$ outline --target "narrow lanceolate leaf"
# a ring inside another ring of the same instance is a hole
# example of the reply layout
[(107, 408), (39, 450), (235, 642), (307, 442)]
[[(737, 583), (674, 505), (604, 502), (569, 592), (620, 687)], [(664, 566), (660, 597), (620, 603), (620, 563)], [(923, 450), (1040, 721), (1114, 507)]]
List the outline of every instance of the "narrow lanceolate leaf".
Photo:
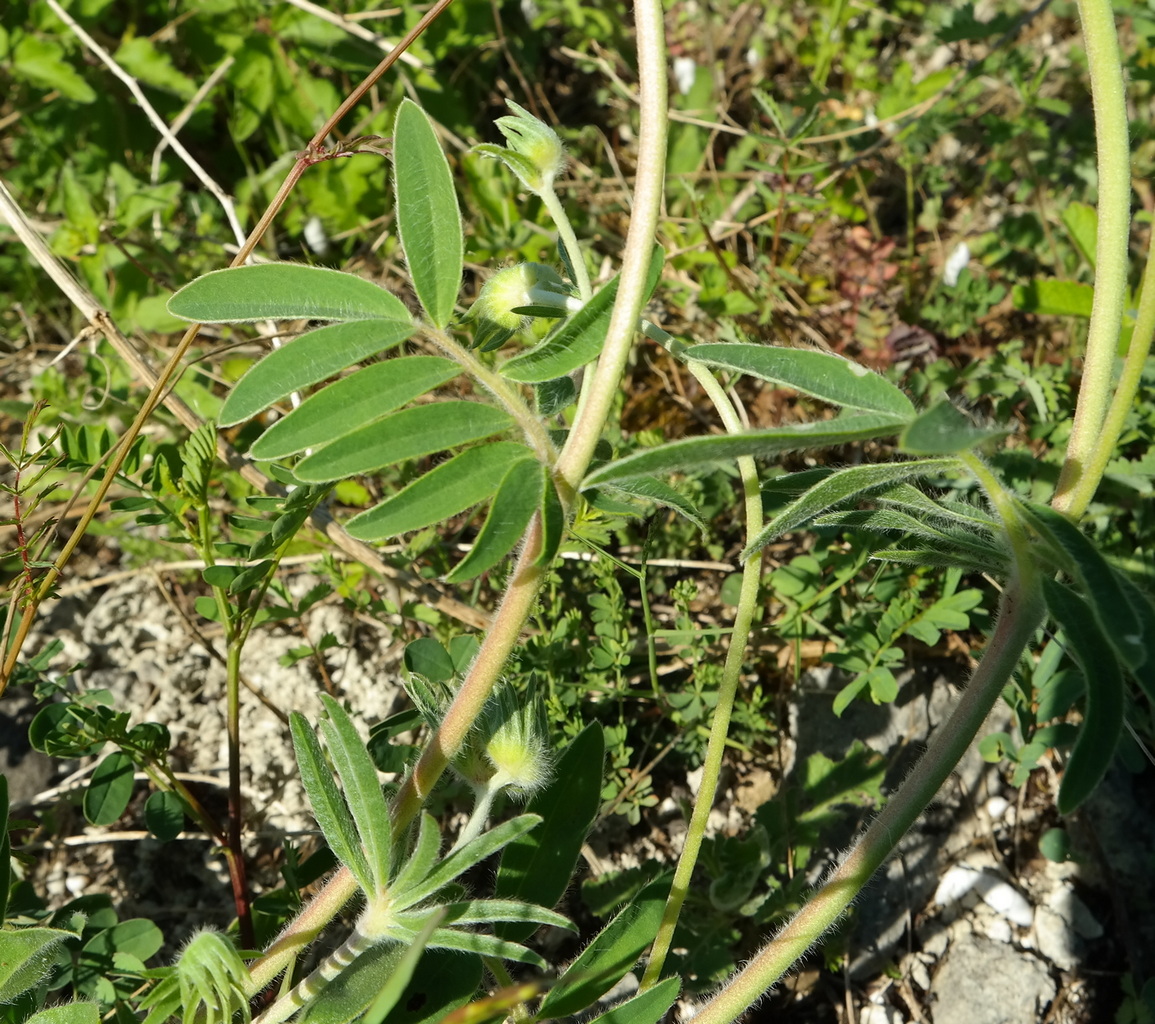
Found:
[(903, 483), (876, 493), (875, 499), (879, 504), (904, 510), (917, 517), (956, 523), (961, 526), (992, 530), (998, 527), (998, 521), (981, 507), (963, 502), (946, 500), (938, 501), (912, 485)]
[(462, 223), (450, 168), (428, 117), (415, 103), (405, 98), (399, 107), (395, 129), (393, 151), (398, 229), (417, 296), (433, 324), (443, 329), (450, 321), (460, 287), (463, 261)]
[(52, 952), (63, 941), (77, 937), (76, 933), (52, 928), (32, 927), (22, 929), (0, 931), (0, 1004), (11, 1004), (23, 993), (35, 986), (55, 970), (55, 957)]
[(399, 411), (341, 438), (301, 461), (293, 471), (299, 480), (309, 483), (321, 483), (375, 470), (403, 461), (479, 440), (508, 428), (511, 423), (510, 416), (495, 407), (473, 402), (454, 400), (433, 403)]
[(398, 345), (413, 333), (414, 325), (403, 309), (401, 317), (394, 319), (378, 319), (331, 325), (309, 332), (272, 351), (248, 371), (234, 387), (222, 407), (218, 422), (225, 426), (245, 421), (293, 392), (313, 385), (364, 359)]
[(542, 504), (545, 482), (541, 465), (535, 461), (522, 461), (513, 464), (506, 473), (493, 498), (488, 515), (469, 552), (446, 577), (447, 582), (454, 583), (474, 578), (497, 563), (513, 549), (521, 538), (529, 521)]
[(929, 544), (969, 557), (975, 565), (991, 571), (1006, 566), (1008, 554), (982, 535), (948, 526), (936, 527), (932, 520), (918, 519), (894, 508), (881, 508), (827, 513), (812, 520), (815, 526), (836, 525), (868, 530), (883, 534), (897, 532), (920, 539)]
[(313, 814), (325, 838), (337, 859), (346, 866), (366, 893), (372, 893), (374, 881), (365, 852), (358, 837), (356, 825), (337, 786), (315, 733), (303, 716), (295, 711), (290, 717), (290, 726), (297, 762)]
[(414, 901), (409, 899), (409, 890), (427, 876), (434, 865), (440, 848), (441, 834), (435, 819), (426, 812), (422, 812), (417, 840), (409, 857), (391, 882), (390, 893), (398, 905), (411, 905)]
[[(499, 897), (514, 898), (545, 906), (554, 906), (568, 887), (583, 844), (600, 805), (604, 751), (602, 727), (594, 721), (571, 741), (559, 758), (552, 782), (531, 799), (528, 810), (541, 816), (543, 822), (537, 829), (509, 844), (503, 852), (494, 892)], [(498, 935), (509, 940), (525, 941), (534, 931), (532, 926), (504, 923), (495, 929)]]
[[(1127, 598), (1129, 606), (1139, 622), (1143, 636), (1151, 643), (1150, 638), (1155, 638), (1155, 609), (1148, 595), (1141, 591), (1137, 585), (1127, 576), (1120, 572), (1119, 579)], [(1155, 651), (1151, 651), (1141, 667), (1131, 670), (1132, 675), (1151, 701), (1155, 702)]]
[(958, 469), (960, 464), (954, 459), (928, 459), (908, 462), (858, 466), (833, 473), (782, 509), (750, 543), (741, 556), (744, 560), (782, 534), (799, 526), (831, 508), (879, 486), (920, 476), (940, 473)]
[(333, 383), (310, 397), (257, 439), (249, 453), (253, 459), (266, 460), (280, 458), (310, 448), (320, 447), (384, 416), (459, 374), (462, 370), (455, 362), (441, 357), (418, 355), (376, 363)]
[(942, 401), (920, 415), (909, 424), (900, 435), (899, 446), (905, 453), (924, 456), (948, 455), (969, 450), (987, 441), (1004, 436), (1008, 431), (981, 428), (975, 425), (961, 412), (948, 402)]
[(903, 420), (913, 417), (915, 410), (909, 398), (893, 384), (867, 368), (837, 355), (810, 349), (797, 349), (738, 343), (708, 343), (690, 347), (682, 354), (712, 367), (744, 373), (778, 385), (785, 386), (837, 406), (863, 411), (890, 414)]
[(169, 312), (181, 319), (205, 323), (227, 323), (290, 319), (349, 321), (373, 319), (407, 321), (411, 318), (400, 300), (374, 283), (354, 275), (330, 269), (290, 263), (270, 263), (214, 271), (196, 279), (176, 292), (168, 301)]
[(104, 758), (93, 772), (83, 800), (84, 815), (91, 824), (103, 826), (110, 825), (119, 819), (126, 809), (132, 794), (134, 769), (133, 761), (121, 751), (115, 751)]
[(47, 1008), (25, 1019), (24, 1024), (99, 1024), (101, 1018), (100, 1013), (100, 1008), (96, 1003), (86, 1002), (75, 1002)]
[(541, 512), (542, 529), (541, 534), (541, 545), (535, 564), (541, 566), (547, 565), (551, 563), (559, 548), (565, 532), (566, 525), (565, 512), (551, 474), (547, 467), (542, 466), (544, 478)]
[(492, 922), (527, 922), (536, 925), (548, 925), (572, 931), (576, 930), (573, 923), (563, 915), (533, 904), (514, 900), (480, 899), (447, 904), (442, 907), (446, 913), (445, 924), (454, 926), (480, 924)]
[(600, 467), (589, 474), (583, 482), (583, 489), (616, 481), (667, 473), (713, 464), (729, 462), (741, 456), (765, 457), (804, 449), (829, 447), (894, 434), (900, 429), (904, 421), (893, 416), (880, 414), (863, 414), (766, 430), (759, 430), (730, 435), (718, 435), (689, 438), (639, 452)]
[(541, 969), (548, 967), (545, 960), (536, 953), (519, 944), (501, 940), (491, 935), (462, 931), (446, 928), (439, 928), (432, 933), (429, 942), (430, 947), (477, 953), (484, 956), (531, 964)]
[(375, 886), (371, 893), (381, 893), (387, 888), (391, 866), (391, 826), (390, 817), (375, 766), (351, 719), (338, 702), (326, 694), (322, 694), (321, 699), (328, 716), (320, 726), (344, 789), (347, 804), (354, 820)]
[(620, 279), (616, 276), (595, 294), (585, 306), (562, 323), (537, 346), (508, 360), (500, 368), (500, 372), (509, 379), (527, 383), (540, 383), (560, 377), (596, 358), (604, 344), (611, 311)]
[(674, 510), (692, 523), (701, 531), (707, 532), (708, 527), (696, 505), (690, 500), (665, 482), (653, 477), (640, 477), (610, 485), (612, 490)]
[(537, 814), (523, 814), (511, 820), (501, 823), (447, 856), (417, 884), (410, 889), (409, 901), (413, 904), (430, 897), (470, 868), (503, 848), (508, 844), (533, 829), (542, 820)]
[(400, 1001), (411, 981), (425, 950), (430, 937), (437, 928), (439, 921), (439, 915), (433, 913), (429, 918), (425, 928), (419, 933), (414, 941), (406, 945), (401, 959), (388, 971), (387, 978), (364, 1016), (361, 1020), (361, 1024), (381, 1024)]
[(1061, 564), (1080, 580), (1101, 630), (1126, 666), (1134, 672), (1148, 659), (1148, 648), (1155, 643), (1155, 637), (1145, 635), (1135, 608), (1118, 575), (1087, 536), (1065, 516), (1046, 505), (1030, 504), (1026, 507), (1034, 525), (1060, 556)]
[(294, 1019), (297, 1024), (349, 1024), (359, 1018), (389, 986), (389, 978), (410, 959), (409, 950), (416, 949), (419, 955), (422, 950), (419, 940), (416, 936), (412, 943), (404, 946), (396, 944), (381, 944), (368, 949), (336, 975)]
[(522, 445), (512, 442), (495, 442), (465, 450), (433, 469), (375, 507), (353, 517), (345, 526), (351, 536), (366, 541), (384, 540), (443, 521), (484, 500), (493, 494), (511, 465), (515, 462), (534, 458), (532, 452)]
[(1114, 653), (1086, 603), (1069, 588), (1045, 577), (1043, 583), (1048, 609), (1064, 631), (1073, 656), (1083, 670), (1086, 686), (1083, 722), (1063, 775), (1057, 802), (1060, 814), (1070, 814), (1088, 798), (1106, 773), (1114, 754), (1123, 727), (1124, 707), (1123, 679)]
[(634, 965), (638, 958), (653, 940), (660, 922), (670, 882), (668, 875), (651, 883), (611, 921), (569, 967), (543, 1001), (538, 1012), (539, 1018), (558, 1018), (581, 1012), (614, 986)]
[(613, 1007), (592, 1020), (589, 1024), (656, 1024), (673, 1004), (680, 991), (681, 980), (670, 976), (651, 988)]

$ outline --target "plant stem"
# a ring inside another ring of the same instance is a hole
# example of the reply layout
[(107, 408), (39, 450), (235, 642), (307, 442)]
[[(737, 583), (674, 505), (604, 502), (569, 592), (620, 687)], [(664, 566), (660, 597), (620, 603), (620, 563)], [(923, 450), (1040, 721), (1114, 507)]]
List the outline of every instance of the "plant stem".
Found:
[(824, 932), (834, 924), (943, 785), (975, 737), (1043, 618), (1040, 590), (1032, 576), (1010, 580), (1001, 600), (997, 623), (986, 652), (950, 716), (935, 732), (925, 753), (913, 771), (835, 871), (792, 920), (767, 946), (694, 1016), (695, 1024), (729, 1024), (747, 1010)]
[(619, 389), (638, 324), (663, 196), (668, 124), (666, 55), (662, 0), (637, 0), (634, 6), (638, 56), (639, 90), (639, 137), (635, 187), (629, 229), (623, 254), (620, 283), (601, 355), (583, 392), (577, 415), (557, 465), (556, 476), (570, 494), (577, 491), (605, 427)]
[(1082, 24), (1094, 112), (1098, 164), (1098, 222), (1094, 295), (1081, 383), (1071, 436), (1053, 504), (1060, 512), (1075, 513), (1076, 497), (1084, 509), (1099, 481), (1089, 473), (1100, 449), (1113, 450), (1115, 438), (1105, 438), (1103, 428), (1111, 392), (1113, 371), (1121, 328), (1127, 281), (1128, 240), (1130, 217), (1130, 159), (1123, 75), (1111, 0), (1077, 0)]
[[(743, 566), (741, 589), (703, 766), (702, 779), (668, 899), (641, 986), (643, 991), (658, 982), (670, 948), (681, 909), (688, 892), (717, 790), (732, 713), (751, 627), (756, 609), (761, 573), (762, 556), (760, 551), (747, 558)], [(744, 492), (747, 543), (761, 532), (763, 515), (760, 480), (753, 457), (741, 457), (737, 461)], [(712, 372), (692, 358), (686, 363), (713, 403), (728, 432), (734, 434), (741, 432), (743, 425), (729, 397)]]
[(583, 303), (588, 302), (594, 294), (588, 270), (574, 230), (557, 193), (551, 188), (540, 193), (540, 197), (554, 221), (559, 233), (559, 244), (564, 251), (575, 276), (580, 298)]

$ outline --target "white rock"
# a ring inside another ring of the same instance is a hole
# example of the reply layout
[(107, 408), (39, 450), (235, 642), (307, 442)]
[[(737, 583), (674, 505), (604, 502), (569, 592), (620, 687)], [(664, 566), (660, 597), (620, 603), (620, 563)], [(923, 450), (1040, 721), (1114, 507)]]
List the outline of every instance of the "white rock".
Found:
[(682, 95), (688, 95), (694, 84), (698, 67), (696, 62), (693, 58), (685, 56), (674, 57), (673, 64), (673, 75), (676, 86)]
[(951, 253), (943, 267), (942, 278), (944, 283), (949, 287), (956, 286), (961, 273), (968, 266), (971, 256), (969, 246), (964, 242), (960, 242)]
[(983, 900), (994, 910), (1013, 923), (1022, 927), (1029, 927), (1033, 919), (1033, 910), (1030, 904), (1022, 894), (1010, 884), (987, 872), (982, 872), (976, 886)]
[(985, 804), (985, 811), (992, 820), (998, 820), (1002, 818), (1011, 805), (1009, 801), (999, 795), (991, 798)]
[(1074, 932), (1066, 920), (1058, 913), (1048, 906), (1041, 906), (1035, 913), (1035, 933), (1038, 951), (1062, 970), (1070, 970), (1079, 960)]
[(964, 865), (953, 865), (946, 873), (940, 881), (934, 896), (935, 905), (944, 906), (958, 902), (962, 897), (976, 886), (979, 880), (980, 872)]
[(904, 1024), (904, 1019), (901, 1013), (895, 1007), (869, 1004), (863, 1007), (859, 1019), (859, 1024)]
[(1067, 886), (1054, 891), (1047, 900), (1047, 906), (1060, 915), (1077, 934), (1088, 939), (1099, 939), (1104, 933), (1104, 929), (1081, 899)]

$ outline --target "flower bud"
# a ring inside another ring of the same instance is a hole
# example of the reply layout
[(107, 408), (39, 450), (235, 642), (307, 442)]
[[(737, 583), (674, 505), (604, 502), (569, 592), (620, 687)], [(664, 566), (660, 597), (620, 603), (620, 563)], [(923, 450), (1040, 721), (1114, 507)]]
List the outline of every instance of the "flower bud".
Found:
[(515, 173), (526, 189), (538, 195), (553, 189), (554, 181), (565, 165), (565, 153), (563, 144), (554, 130), (512, 100), (506, 102), (515, 114), (499, 118), (495, 123), (506, 139), (506, 148), (485, 144), (475, 148), (477, 152), (500, 159)]
[(519, 696), (510, 685), (501, 685), (491, 700), (486, 712), (487, 739), (484, 746), (485, 755), (495, 770), (490, 785), (503, 788), (516, 795), (527, 795), (547, 783), (551, 775), (552, 767), (544, 705), (536, 692)]
[(528, 262), (499, 271), (486, 282), (466, 319), (476, 323), (473, 346), (482, 351), (496, 350), (528, 324), (528, 316), (515, 310), (529, 309), (542, 310), (536, 315), (548, 315), (552, 309), (559, 318), (569, 309), (571, 290), (557, 273), (546, 265)]

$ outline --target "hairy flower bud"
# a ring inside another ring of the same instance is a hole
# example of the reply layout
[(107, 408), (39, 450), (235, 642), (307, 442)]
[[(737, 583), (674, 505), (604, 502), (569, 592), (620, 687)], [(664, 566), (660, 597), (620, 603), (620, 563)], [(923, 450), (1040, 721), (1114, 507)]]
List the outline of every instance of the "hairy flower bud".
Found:
[(496, 350), (528, 324), (528, 316), (522, 311), (534, 310), (537, 315), (563, 316), (568, 310), (572, 301), (571, 289), (555, 271), (543, 264), (527, 262), (497, 272), (486, 282), (466, 319), (475, 323), (474, 347), (482, 351)]
[(495, 123), (506, 139), (506, 148), (487, 144), (476, 147), (477, 152), (499, 159), (514, 172), (527, 190), (539, 195), (552, 190), (556, 177), (565, 166), (565, 153), (563, 144), (553, 129), (511, 100), (506, 102), (515, 113), (498, 119)]

